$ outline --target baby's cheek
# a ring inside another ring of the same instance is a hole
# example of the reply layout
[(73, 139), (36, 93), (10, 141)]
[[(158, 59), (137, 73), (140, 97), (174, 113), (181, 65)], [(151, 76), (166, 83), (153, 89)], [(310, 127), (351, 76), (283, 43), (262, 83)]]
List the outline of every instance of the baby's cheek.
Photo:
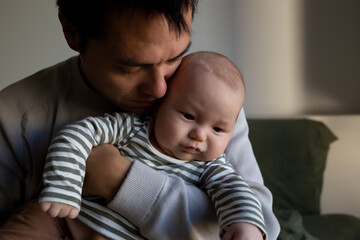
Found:
[(223, 141), (219, 141), (216, 143), (212, 144), (211, 148), (212, 153), (215, 157), (213, 158), (219, 157), (225, 150), (227, 144), (225, 144), (227, 143)]

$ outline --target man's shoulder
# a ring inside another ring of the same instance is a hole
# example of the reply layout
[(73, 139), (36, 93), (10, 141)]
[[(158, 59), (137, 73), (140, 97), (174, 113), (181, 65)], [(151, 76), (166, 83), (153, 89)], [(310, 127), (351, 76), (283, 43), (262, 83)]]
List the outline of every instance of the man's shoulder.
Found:
[(78, 57), (73, 57), (61, 62), (54, 65), (41, 70), (21, 80), (14, 83), (0, 91), (0, 99), (8, 98), (14, 98), (13, 94), (22, 94), (20, 95), (16, 95), (16, 97), (20, 97), (23, 95), (27, 96), (27, 94), (37, 94), (36, 90), (37, 91), (43, 91), (43, 89), (47, 89), (47, 91), (41, 93), (49, 92), (53, 87), (57, 88), (59, 84), (63, 85), (65, 84), (64, 80), (71, 73), (74, 63), (78, 61)]
[(67, 87), (69, 77), (67, 75), (71, 74), (71, 69), (74, 64), (74, 61), (77, 61), (77, 57), (73, 57), (69, 59), (52, 66), (39, 71), (11, 85), (0, 91), (0, 104), (1, 108), (6, 108), (8, 109), (16, 107), (20, 111), (24, 111), (28, 108), (34, 105), (38, 104), (50, 98), (55, 94), (59, 94), (63, 89)]

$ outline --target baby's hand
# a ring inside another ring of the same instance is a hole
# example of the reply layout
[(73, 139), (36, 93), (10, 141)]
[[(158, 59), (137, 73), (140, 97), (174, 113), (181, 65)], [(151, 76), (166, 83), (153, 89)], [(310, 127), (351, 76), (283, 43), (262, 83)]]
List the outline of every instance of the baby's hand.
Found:
[(62, 203), (54, 202), (40, 202), (40, 207), (43, 212), (47, 212), (50, 216), (55, 218), (56, 217), (62, 218), (67, 217), (71, 219), (73, 219), (77, 217), (79, 213), (79, 210), (76, 208), (70, 205)]
[(231, 224), (222, 238), (222, 240), (243, 240), (247, 239), (256, 240), (263, 240), (263, 236), (261, 230), (256, 226), (252, 224), (244, 222), (237, 222), (239, 223), (235, 223)]

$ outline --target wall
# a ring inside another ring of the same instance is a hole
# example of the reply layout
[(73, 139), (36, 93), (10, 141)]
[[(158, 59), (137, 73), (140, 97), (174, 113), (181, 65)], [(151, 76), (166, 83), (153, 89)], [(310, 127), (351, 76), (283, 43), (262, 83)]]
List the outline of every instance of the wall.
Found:
[[(194, 21), (192, 33), (193, 44), (191, 50), (213, 50), (225, 54), (237, 64), (244, 74), (247, 89), (246, 104), (247, 117), (292, 117), (320, 113), (342, 114), (355, 113), (360, 114), (360, 67), (360, 36), (358, 24), (360, 20), (360, 1), (354, 0), (291, 0), (257, 0), (228, 0), (224, 1), (212, 0), (200, 0), (199, 9)], [(45, 67), (52, 65), (75, 54), (67, 46), (62, 34), (54, 1), (44, 0), (25, 1), (21, 0), (1, 0), (0, 7), (0, 90), (6, 86)], [(343, 116), (334, 121), (326, 120), (339, 138), (332, 146), (326, 171), (322, 207), (325, 212), (351, 212), (360, 217), (360, 192), (356, 189), (340, 185), (360, 182), (359, 168), (360, 156), (356, 143), (359, 143), (359, 118), (355, 116)]]
[(302, 0), (303, 9), (302, 20), (302, 50), (304, 54), (303, 60), (304, 86), (307, 93), (304, 98), (305, 112), (309, 113), (326, 114), (339, 114), (360, 113), (360, 28), (358, 23), (360, 22), (360, 1), (356, 0), (345, 0), (341, 1), (335, 0), (318, 1), (308, 0)]
[(298, 112), (301, 107), (301, 88), (300, 73), (301, 59), (298, 47), (298, 29), (297, 4), (292, 1), (249, 1), (227, 0), (225, 5), (223, 1), (207, 1), (203, 0), (195, 17), (193, 27), (193, 45), (192, 50), (215, 50), (227, 56), (238, 65), (244, 76), (247, 90), (247, 94), (245, 107), (248, 116), (267, 115), (273, 114), (280, 115), (291, 115)]
[(246, 108), (248, 116), (291, 115), (297, 114), (301, 110), (303, 101), (302, 102), (303, 85), (301, 79), (301, 52), (298, 46), (300, 45), (299, 16), (299, 3), (296, 1), (277, 0), (273, 1), (238, 1), (237, 4), (236, 38), (238, 43), (236, 47), (238, 64), (243, 69), (246, 80), (247, 88), (247, 93)]
[(6, 86), (27, 76), (43, 68), (54, 64), (75, 54), (72, 50), (68, 48), (61, 31), (61, 27), (57, 17), (57, 11), (54, 0), (33, 0), (29, 1), (17, 0), (0, 0), (0, 90)]
[(360, 218), (360, 189), (357, 184), (360, 182), (359, 172), (360, 174), (360, 150), (359, 146), (360, 140), (360, 115), (320, 115), (308, 117), (311, 119), (324, 122), (338, 138), (338, 140), (332, 143), (330, 147), (324, 178), (324, 184), (321, 199), (321, 211), (324, 213), (346, 213), (354, 215)]
[(248, 116), (288, 116), (310, 114), (347, 114), (360, 113), (360, 58), (360, 29), (357, 24), (360, 20), (360, 1), (352, 0), (323, 0), (319, 1), (305, 0), (277, 0), (267, 1), (263, 0), (255, 1), (250, 0), (226, 1), (227, 5), (219, 1), (204, 1), (200, 2), (199, 13), (194, 23), (194, 49), (205, 48), (218, 51), (230, 57), (239, 67), (244, 75), (247, 88), (246, 111)]

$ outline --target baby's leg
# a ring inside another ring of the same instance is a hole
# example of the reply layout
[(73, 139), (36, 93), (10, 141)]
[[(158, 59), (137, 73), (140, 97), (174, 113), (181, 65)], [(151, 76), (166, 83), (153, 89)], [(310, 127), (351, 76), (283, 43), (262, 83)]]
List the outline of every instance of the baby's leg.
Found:
[(56, 217), (62, 218), (66, 217), (72, 219), (76, 218), (77, 217), (79, 213), (79, 209), (67, 204), (55, 202), (40, 202), (40, 207), (43, 212), (47, 212), (50, 216), (55, 218)]

